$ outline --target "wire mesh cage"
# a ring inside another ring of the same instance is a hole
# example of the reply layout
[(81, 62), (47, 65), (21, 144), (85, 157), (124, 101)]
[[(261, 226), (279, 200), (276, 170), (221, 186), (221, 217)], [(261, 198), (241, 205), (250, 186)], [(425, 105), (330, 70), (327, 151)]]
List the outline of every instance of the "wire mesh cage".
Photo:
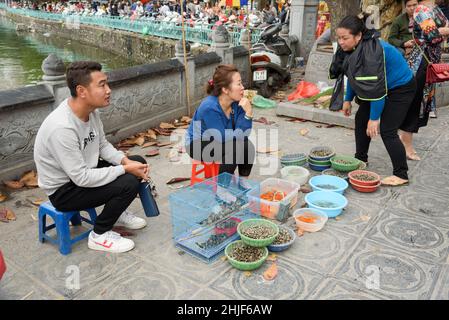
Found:
[(247, 210), (248, 204), (247, 192), (256, 192), (260, 188), (259, 183), (226, 173), (223, 173), (215, 177), (181, 190), (170, 195), (169, 198), (172, 222), (173, 238), (176, 246), (190, 254), (208, 263), (221, 256), (226, 245), (239, 238), (237, 231), (238, 222), (248, 219), (261, 217), (257, 212)]

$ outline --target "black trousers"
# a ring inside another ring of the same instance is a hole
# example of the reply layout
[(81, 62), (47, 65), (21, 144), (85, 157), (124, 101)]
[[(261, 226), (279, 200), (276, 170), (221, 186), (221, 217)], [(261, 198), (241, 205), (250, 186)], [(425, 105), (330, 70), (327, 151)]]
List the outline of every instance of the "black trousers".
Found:
[[(60, 187), (56, 192), (49, 196), (51, 202), (58, 211), (65, 211), (80, 210), (104, 205), (103, 211), (97, 218), (93, 231), (97, 234), (102, 234), (111, 230), (118, 219), (123, 212), (131, 203), (136, 197), (139, 190), (140, 183), (140, 179), (129, 173), (125, 173), (109, 184), (100, 187), (90, 188), (80, 187), (76, 185), (71, 181)], [(129, 159), (146, 164), (145, 159), (140, 156), (130, 156)], [(103, 160), (99, 160), (97, 168), (112, 166), (110, 163)]]
[[(415, 79), (413, 79), (407, 84), (389, 91), (380, 120), (380, 134), (391, 160), (393, 167), (393, 175), (408, 180), (408, 168), (405, 149), (399, 137), (397, 132), (406, 117), (415, 94), (416, 86)], [(368, 152), (371, 139), (366, 133), (367, 126), (370, 116), (370, 102), (362, 100), (360, 106), (355, 116), (355, 128), (356, 150), (355, 158), (367, 162), (368, 160)]]
[(255, 146), (246, 138), (243, 140), (231, 140), (224, 143), (213, 141), (206, 141), (196, 140), (190, 143), (186, 150), (191, 158), (199, 161), (210, 162), (216, 162), (220, 163), (220, 168), (219, 173), (228, 173), (233, 174), (238, 167), (239, 175), (246, 177), (250, 175), (253, 165), (255, 157)]
[(417, 71), (415, 79), (416, 79), (416, 91), (414, 94), (414, 98), (411, 104), (410, 109), (403, 123), (400, 127), (401, 130), (412, 133), (417, 133), (420, 127), (424, 127), (427, 125), (429, 118), (429, 112), (425, 112), (421, 118), (420, 115), (421, 108), (423, 97), (424, 88), (426, 81), (426, 74), (428, 65), (427, 61), (423, 58), (421, 63)]

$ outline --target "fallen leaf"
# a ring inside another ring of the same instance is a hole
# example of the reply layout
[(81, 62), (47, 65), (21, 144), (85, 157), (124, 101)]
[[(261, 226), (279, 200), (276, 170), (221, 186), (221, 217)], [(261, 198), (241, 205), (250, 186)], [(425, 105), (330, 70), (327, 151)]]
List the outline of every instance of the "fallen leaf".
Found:
[(268, 120), (264, 117), (259, 117), (261, 118), (255, 119), (252, 121), (262, 123), (266, 125), (270, 125), (275, 123), (274, 121), (270, 121)]
[(275, 254), (270, 254), (267, 258), (268, 261), (273, 261), (273, 262), (277, 260), (277, 255)]
[(293, 118), (286, 121), (292, 122), (296, 122), (294, 123), (301, 122), (307, 122), (307, 120), (300, 118)]
[(3, 222), (7, 223), (9, 222), (7, 218), (7, 210), (4, 206), (3, 208), (0, 208), (0, 221)]
[(145, 148), (156, 145), (159, 143), (156, 141), (151, 141), (153, 142), (148, 142), (142, 145), (142, 148)]
[(342, 220), (342, 218), (337, 216), (336, 218), (335, 216), (335, 220), (338, 221)]
[(159, 155), (159, 150), (157, 149), (152, 149), (148, 151), (145, 155), (147, 157), (151, 157)]
[(163, 129), (173, 129), (177, 128), (172, 124), (163, 122), (159, 124), (159, 127)]
[(157, 139), (157, 135), (155, 131), (151, 129), (150, 128), (147, 132), (147, 137), (151, 139), (155, 140)]
[(296, 230), (296, 233), (298, 237), (302, 237), (304, 234), (304, 230), (303, 230), (299, 228)]
[(190, 125), (183, 125), (178, 127), (176, 128), (178, 129), (188, 129)]
[(5, 201), (7, 198), (7, 196), (1, 193), (0, 194), (0, 203)]
[(227, 260), (227, 256), (225, 255), (221, 257), (221, 261), (226, 261)]
[(153, 129), (157, 134), (165, 136), (169, 136), (171, 135), (171, 131), (166, 129), (158, 128), (153, 128)]
[(250, 277), (252, 274), (252, 272), (251, 271), (248, 271), (244, 272), (244, 274), (246, 277)]
[(360, 219), (364, 222), (366, 222), (370, 220), (372, 218), (368, 215), (364, 215), (360, 216)]
[(159, 142), (158, 144), (157, 142), (157, 147), (162, 147), (174, 145), (173, 144), (172, 142)]
[(137, 145), (142, 146), (144, 144), (145, 140), (145, 138), (143, 137), (133, 137), (135, 138), (130, 138), (125, 140), (121, 145), (121, 146), (125, 146), (132, 145), (132, 146)]
[(306, 129), (301, 129), (300, 132), (301, 135), (304, 136), (308, 134), (309, 133), (309, 129), (304, 128)]
[(30, 214), (31, 218), (35, 221), (39, 221), (38, 220), (33, 214)]
[(275, 262), (264, 272), (263, 276), (265, 280), (270, 281), (274, 279), (277, 276), (278, 272), (277, 264)]
[(46, 201), (42, 199), (30, 200), (29, 198), (28, 201), (32, 203), (34, 205), (39, 206), (44, 202)]
[(128, 237), (135, 236), (135, 234), (127, 229), (123, 227), (122, 227), (117, 226), (112, 228), (112, 231), (119, 233), (122, 236), (126, 236)]
[(0, 209), (1, 212), (3, 209), (4, 215), (4, 216), (7, 220), (11, 221), (15, 221), (16, 220), (16, 216), (14, 212), (11, 209), (4, 207)]
[(337, 125), (331, 124), (328, 125), (324, 128), (332, 128), (336, 126)]
[(23, 175), (19, 181), (23, 183), (24, 183), (25, 186), (30, 187), (38, 187), (38, 183), (37, 174), (34, 170), (27, 172)]
[(5, 181), (4, 184), (8, 187), (12, 189), (20, 189), (24, 187), (24, 183), (19, 181)]
[(193, 120), (191, 118), (187, 116), (183, 116), (181, 119), (181, 122), (185, 122), (189, 124), (191, 124), (189, 123)]
[(305, 193), (310, 193), (312, 191), (311, 188), (303, 186), (304, 187), (300, 187), (300, 192)]

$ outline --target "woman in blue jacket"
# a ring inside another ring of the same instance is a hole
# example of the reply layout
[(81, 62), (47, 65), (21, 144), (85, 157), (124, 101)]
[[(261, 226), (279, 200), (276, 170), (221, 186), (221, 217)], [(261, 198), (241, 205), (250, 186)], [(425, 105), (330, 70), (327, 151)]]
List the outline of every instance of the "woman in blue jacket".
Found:
[(248, 139), (252, 126), (253, 111), (250, 101), (244, 97), (244, 89), (240, 73), (234, 65), (219, 65), (216, 69), (212, 79), (207, 83), (207, 92), (209, 96), (204, 99), (196, 111), (186, 134), (186, 149), (191, 158), (206, 162), (220, 162), (220, 173), (234, 173), (238, 166), (239, 176), (248, 177), (251, 171), (255, 156), (255, 148)]
[(388, 43), (378, 39), (379, 35), (376, 31), (366, 29), (364, 20), (356, 16), (347, 16), (340, 23), (336, 31), (339, 45), (346, 55), (341, 69), (348, 78), (348, 84), (343, 106), (343, 110), (348, 117), (351, 113), (351, 102), (356, 95), (360, 106), (355, 116), (356, 158), (368, 163), (368, 152), (371, 139), (380, 134), (390, 157), (393, 167), (393, 175), (383, 179), (382, 183), (386, 185), (403, 185), (408, 183), (408, 169), (405, 149), (398, 135), (398, 129), (407, 125), (405, 121), (415, 94), (416, 86), (414, 77), (405, 60), (399, 51)]

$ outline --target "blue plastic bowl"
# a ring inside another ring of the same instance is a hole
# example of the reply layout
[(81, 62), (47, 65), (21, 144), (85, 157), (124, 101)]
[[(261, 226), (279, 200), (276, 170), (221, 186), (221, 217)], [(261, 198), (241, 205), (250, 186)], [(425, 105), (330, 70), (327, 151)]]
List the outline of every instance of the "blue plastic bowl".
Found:
[(280, 226), (279, 225), (279, 229), (285, 229), (289, 232), (292, 237), (292, 240), (286, 243), (275, 245), (277, 244), (272, 244), (267, 247), (269, 251), (274, 252), (279, 252), (283, 251), (287, 249), (293, 244), (296, 239), (296, 235), (294, 231), (291, 228)]
[[(313, 177), (309, 180), (309, 185), (311, 186), (313, 191), (329, 191), (338, 193), (343, 194), (348, 187), (348, 183), (343, 179), (335, 176), (327, 175), (321, 175)], [(334, 187), (334, 189), (319, 187), (323, 185), (330, 185)]]
[[(342, 195), (338, 193), (329, 191), (315, 191), (308, 193), (305, 197), (305, 201), (309, 207), (318, 209), (322, 211), (327, 214), (329, 218), (333, 218), (341, 214), (343, 209), (347, 206), (348, 202), (346, 198)], [(327, 206), (322, 206), (326, 203), (331, 203), (335, 205), (331, 207)]]
[(309, 167), (313, 170), (316, 171), (320, 171), (320, 172), (327, 169), (331, 168), (331, 165), (316, 165), (309, 162), (308, 163)]

